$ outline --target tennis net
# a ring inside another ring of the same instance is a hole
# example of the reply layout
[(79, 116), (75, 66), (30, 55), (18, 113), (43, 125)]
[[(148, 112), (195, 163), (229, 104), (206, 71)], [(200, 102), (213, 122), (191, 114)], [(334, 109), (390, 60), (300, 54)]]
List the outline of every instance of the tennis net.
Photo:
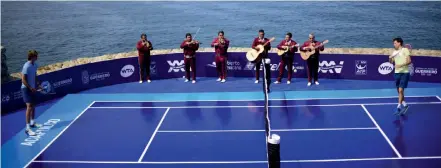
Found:
[(263, 85), (264, 95), (264, 102), (265, 100), (264, 107), (265, 123), (266, 143), (268, 166), (270, 168), (280, 168), (280, 136), (276, 134), (271, 134), (271, 126), (268, 105), (269, 107), (269, 86), (270, 82), (267, 77), (268, 77), (270, 71), (266, 65), (269, 64), (270, 61), (263, 60), (263, 69), (264, 75), (263, 79), (264, 79)]

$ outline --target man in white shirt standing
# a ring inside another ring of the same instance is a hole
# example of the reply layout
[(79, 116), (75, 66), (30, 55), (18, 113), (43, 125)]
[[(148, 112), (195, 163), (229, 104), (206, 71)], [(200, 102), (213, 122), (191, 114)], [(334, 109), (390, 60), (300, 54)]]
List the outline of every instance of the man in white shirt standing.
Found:
[(399, 97), (398, 104), (395, 114), (397, 114), (401, 115), (406, 113), (409, 106), (406, 104), (404, 96), (404, 89), (407, 88), (408, 82), (410, 77), (410, 73), (408, 65), (411, 63), (410, 53), (408, 49), (404, 47), (403, 46), (403, 42), (402, 38), (393, 38), (393, 44), (395, 49), (394, 54), (392, 54), (389, 58), (390, 63), (395, 63), (395, 73), (394, 75), (395, 83)]
[(36, 128), (41, 127), (41, 125), (40, 124), (36, 124), (34, 120), (35, 114), (35, 109), (36, 95), (37, 91), (41, 88), (38, 83), (36, 78), (37, 76), (37, 72), (38, 66), (36, 63), (36, 61), (38, 57), (38, 53), (34, 50), (30, 50), (28, 53), (28, 60), (24, 65), (22, 71), (22, 82), (21, 89), (23, 97), (24, 102), (25, 102), (27, 107), (26, 112), (26, 134), (27, 134), (31, 136), (37, 135), (31, 129), (31, 127)]

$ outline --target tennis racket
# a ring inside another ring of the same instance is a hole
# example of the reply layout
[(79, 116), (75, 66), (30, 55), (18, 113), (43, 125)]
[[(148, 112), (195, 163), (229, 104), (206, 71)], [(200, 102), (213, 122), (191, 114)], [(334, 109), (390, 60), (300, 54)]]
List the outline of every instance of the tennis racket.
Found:
[(409, 50), (409, 52), (412, 52), (412, 48), (411, 44), (405, 44), (405, 46), (403, 46)]
[[(389, 58), (393, 58), (398, 55), (401, 51), (402, 50), (395, 50), (389, 57)], [(412, 48), (411, 44), (405, 44), (404, 47), (408, 49), (411, 54)]]
[(49, 82), (46, 81), (44, 82), (40, 85), (40, 87), (37, 91), (44, 95), (51, 95), (56, 94), (55, 90), (51, 86)]

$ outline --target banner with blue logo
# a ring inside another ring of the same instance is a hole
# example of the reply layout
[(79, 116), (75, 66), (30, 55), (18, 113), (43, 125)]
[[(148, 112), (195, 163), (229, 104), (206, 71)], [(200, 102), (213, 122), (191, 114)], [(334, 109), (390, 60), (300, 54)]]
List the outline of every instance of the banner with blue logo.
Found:
[[(38, 78), (46, 88), (45, 94), (38, 94), (38, 102), (42, 102), (63, 96), (70, 93), (75, 93), (86, 90), (111, 85), (139, 81), (139, 67), (137, 57), (125, 58), (81, 65), (41, 75)], [(393, 80), (394, 68), (393, 64), (388, 62), (388, 57), (384, 55), (340, 54), (321, 54), (319, 64), (319, 78), (344, 79), (369, 80)], [(182, 53), (174, 53), (176, 54), (155, 55), (151, 57), (150, 71), (152, 80), (175, 78), (182, 78), (185, 74), (184, 57)], [(437, 57), (415, 56), (412, 59), (412, 63), (409, 67), (412, 81), (441, 83), (441, 75), (437, 73), (441, 66), (441, 58)], [(2, 114), (26, 107), (22, 100), (21, 85), (21, 80), (2, 84), (1, 103)], [(232, 52), (228, 54), (227, 69), (227, 77), (240, 77), (255, 78), (255, 65), (246, 59), (246, 53), (240, 52)], [(215, 58), (214, 53), (208, 52), (197, 53), (196, 60), (197, 65), (196, 70), (198, 77), (217, 77)], [(306, 62), (302, 60), (299, 54), (295, 54), (293, 65), (293, 78), (307, 78), (307, 69)], [(279, 74), (280, 62), (281, 57), (274, 53), (270, 53), (271, 62), (270, 65), (272, 78), (276, 78)], [(283, 77), (287, 76), (286, 70)], [(263, 75), (263, 71), (261, 71), (261, 79)]]

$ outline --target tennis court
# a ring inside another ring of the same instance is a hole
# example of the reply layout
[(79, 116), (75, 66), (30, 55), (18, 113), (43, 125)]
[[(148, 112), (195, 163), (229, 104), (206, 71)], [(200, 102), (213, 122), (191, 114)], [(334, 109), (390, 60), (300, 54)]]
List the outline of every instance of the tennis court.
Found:
[[(62, 108), (65, 112), (66, 122), (46, 135), (51, 139), (28, 163), (29, 167), (150, 167), (158, 168), (173, 167), (210, 168), (214, 167), (245, 168), (249, 167), (258, 168), (268, 167), (266, 146), (264, 101), (261, 93), (226, 93), (215, 94), (175, 94), (171, 97), (165, 94), (101, 94), (86, 94), (68, 95), (55, 105), (42, 118), (56, 118)], [(329, 96), (331, 91), (320, 91), (324, 98), (312, 98), (299, 94), (295, 96), (289, 92), (270, 93), (269, 108), (271, 133), (281, 135), (280, 150), (282, 167), (337, 167), (341, 168), (352, 167), (441, 167), (440, 133), (436, 130), (441, 127), (441, 98), (437, 95), (408, 95), (406, 101), (411, 105), (406, 116), (396, 117), (393, 113), (396, 107), (397, 97), (391, 96), (372, 96), (364, 90), (366, 97), (353, 97), (357, 91), (333, 91), (334, 95)], [(392, 89), (387, 94), (383, 91), (381, 95), (394, 94)]]

